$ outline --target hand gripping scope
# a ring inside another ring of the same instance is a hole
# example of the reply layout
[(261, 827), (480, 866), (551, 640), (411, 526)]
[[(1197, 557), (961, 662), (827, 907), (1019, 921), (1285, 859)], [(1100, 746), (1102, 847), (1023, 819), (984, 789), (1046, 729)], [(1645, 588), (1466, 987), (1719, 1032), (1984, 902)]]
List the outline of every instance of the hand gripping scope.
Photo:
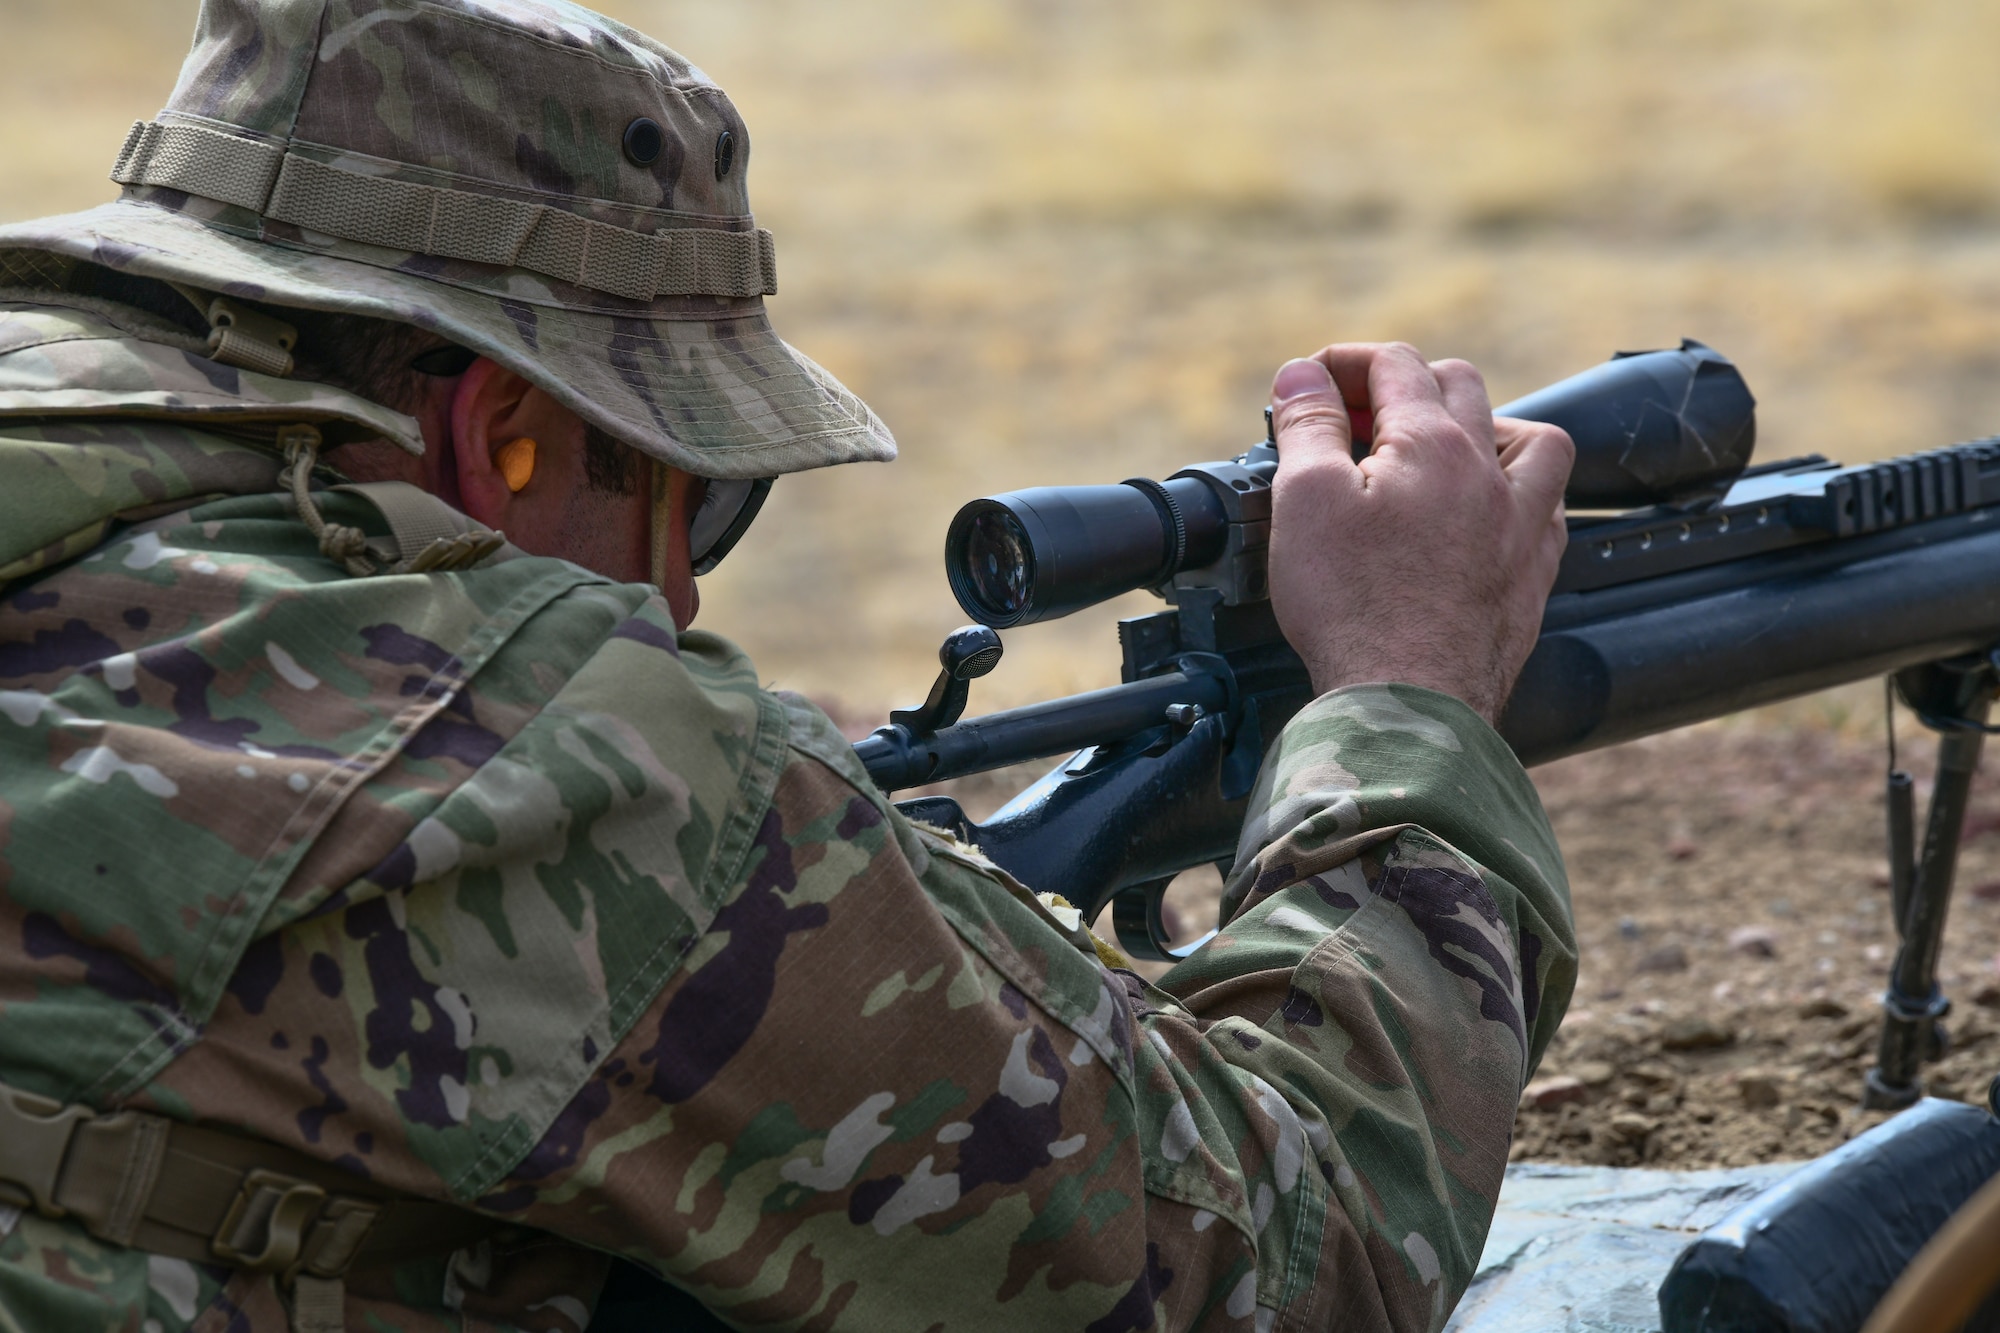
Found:
[[(1263, 600), (1268, 594), (1266, 570), (1271, 483), (1279, 465), (1275, 442), (1268, 439), (1232, 460), (1194, 465), (1162, 481), (1139, 478), (1112, 485), (1037, 487), (974, 500), (958, 511), (947, 532), (945, 562), (952, 591), (967, 614), (987, 626), (1006, 628), (1057, 618), (1135, 589), (1215, 588), (1229, 606)], [(1697, 509), (1721, 496), (1746, 467), (1754, 445), (1754, 400), (1732, 362), (1702, 344), (1684, 339), (1679, 349), (1626, 354), (1500, 407), (1495, 414), (1561, 425), (1579, 446), (1565, 501), (1571, 509), (1627, 509), (1650, 504)]]

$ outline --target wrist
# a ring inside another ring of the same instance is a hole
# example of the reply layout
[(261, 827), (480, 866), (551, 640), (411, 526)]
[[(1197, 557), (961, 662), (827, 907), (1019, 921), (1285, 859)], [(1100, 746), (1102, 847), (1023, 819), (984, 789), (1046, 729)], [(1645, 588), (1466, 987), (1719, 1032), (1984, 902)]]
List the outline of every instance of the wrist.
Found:
[(1307, 671), (1317, 698), (1352, 686), (1401, 684), (1413, 686), (1451, 697), (1467, 706), (1489, 725), (1496, 725), (1508, 691), (1490, 671), (1485, 679), (1477, 679), (1464, 669), (1465, 664), (1446, 659), (1414, 663), (1407, 660), (1372, 664), (1350, 660), (1316, 661), (1307, 658)]

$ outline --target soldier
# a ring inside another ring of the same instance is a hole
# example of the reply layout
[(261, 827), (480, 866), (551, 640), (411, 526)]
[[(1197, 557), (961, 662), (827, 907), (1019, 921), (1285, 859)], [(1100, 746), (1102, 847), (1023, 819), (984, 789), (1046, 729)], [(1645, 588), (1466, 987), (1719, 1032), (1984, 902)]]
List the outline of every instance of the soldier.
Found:
[[(776, 475), (894, 454), (870, 411), (769, 328), (774, 249), (746, 202), (747, 133), (726, 97), (681, 56), (563, 0), (209, 0), (172, 103), (124, 144), (116, 203), (0, 230), (0, 1326), (49, 1331), (584, 1329), (616, 1255), (661, 1276), (739, 1329), (1438, 1329), (1472, 1274), (1502, 1175), (1516, 1097), (1560, 1019), (1575, 971), (1561, 859), (1531, 786), (1489, 724), (1534, 639), (1559, 548), (1568, 441), (1553, 429), (1493, 420), (1477, 373), (1394, 346), (1341, 346), (1284, 366), (1273, 387), (1283, 453), (1271, 542), (1275, 609), (1323, 693), (1275, 741), (1245, 831), (1220, 936), (1156, 987), (1116, 967), (1069, 913), (885, 802), (831, 723), (802, 698), (768, 693), (733, 646), (693, 629), (694, 581), (737, 540)], [(1350, 418), (1372, 424), (1373, 456), (1350, 461)]]

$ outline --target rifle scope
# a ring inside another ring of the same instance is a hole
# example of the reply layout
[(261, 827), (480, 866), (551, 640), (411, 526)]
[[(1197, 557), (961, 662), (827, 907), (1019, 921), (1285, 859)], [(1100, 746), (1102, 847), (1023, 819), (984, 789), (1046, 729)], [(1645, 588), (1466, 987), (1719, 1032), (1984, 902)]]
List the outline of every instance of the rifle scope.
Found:
[[(1231, 604), (1266, 596), (1261, 557), (1268, 531), (1270, 485), (1278, 466), (1277, 450), (1266, 441), (1233, 460), (1187, 467), (1163, 482), (1140, 478), (1113, 485), (1037, 487), (974, 500), (958, 511), (947, 531), (945, 564), (952, 591), (967, 615), (999, 629), (1056, 618), (1141, 587), (1163, 589), (1177, 580), (1227, 589)], [(1626, 354), (1496, 409), (1496, 414), (1555, 424), (1569, 431), (1578, 452), (1565, 500), (1572, 509), (1620, 509), (1646, 505), (1699, 507), (1721, 496), (1747, 466), (1754, 443), (1754, 400), (1732, 362), (1696, 341), (1684, 340), (1679, 349)]]

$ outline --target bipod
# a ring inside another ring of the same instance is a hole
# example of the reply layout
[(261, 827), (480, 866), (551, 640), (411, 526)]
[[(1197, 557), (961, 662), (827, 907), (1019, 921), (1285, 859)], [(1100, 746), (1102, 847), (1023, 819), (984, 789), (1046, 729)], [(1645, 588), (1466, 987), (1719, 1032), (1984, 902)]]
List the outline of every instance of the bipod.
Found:
[(1893, 912), (1899, 944), (1882, 1004), (1885, 1015), (1876, 1065), (1867, 1075), (1861, 1103), (1865, 1109), (1903, 1110), (1924, 1096), (1920, 1065), (1941, 1059), (1949, 1047), (1943, 1020), (1951, 1008), (1938, 981), (1937, 967), (1971, 786), (1986, 735), (1998, 729), (1987, 725), (1989, 710), (2000, 687), (2000, 649), (1906, 669), (1893, 676), (1893, 688), (1925, 726), (1939, 733), (1937, 772), (1920, 854), (1914, 855), (1914, 795), (1910, 774), (1895, 767), (1892, 710), (1888, 796), (1888, 833)]

